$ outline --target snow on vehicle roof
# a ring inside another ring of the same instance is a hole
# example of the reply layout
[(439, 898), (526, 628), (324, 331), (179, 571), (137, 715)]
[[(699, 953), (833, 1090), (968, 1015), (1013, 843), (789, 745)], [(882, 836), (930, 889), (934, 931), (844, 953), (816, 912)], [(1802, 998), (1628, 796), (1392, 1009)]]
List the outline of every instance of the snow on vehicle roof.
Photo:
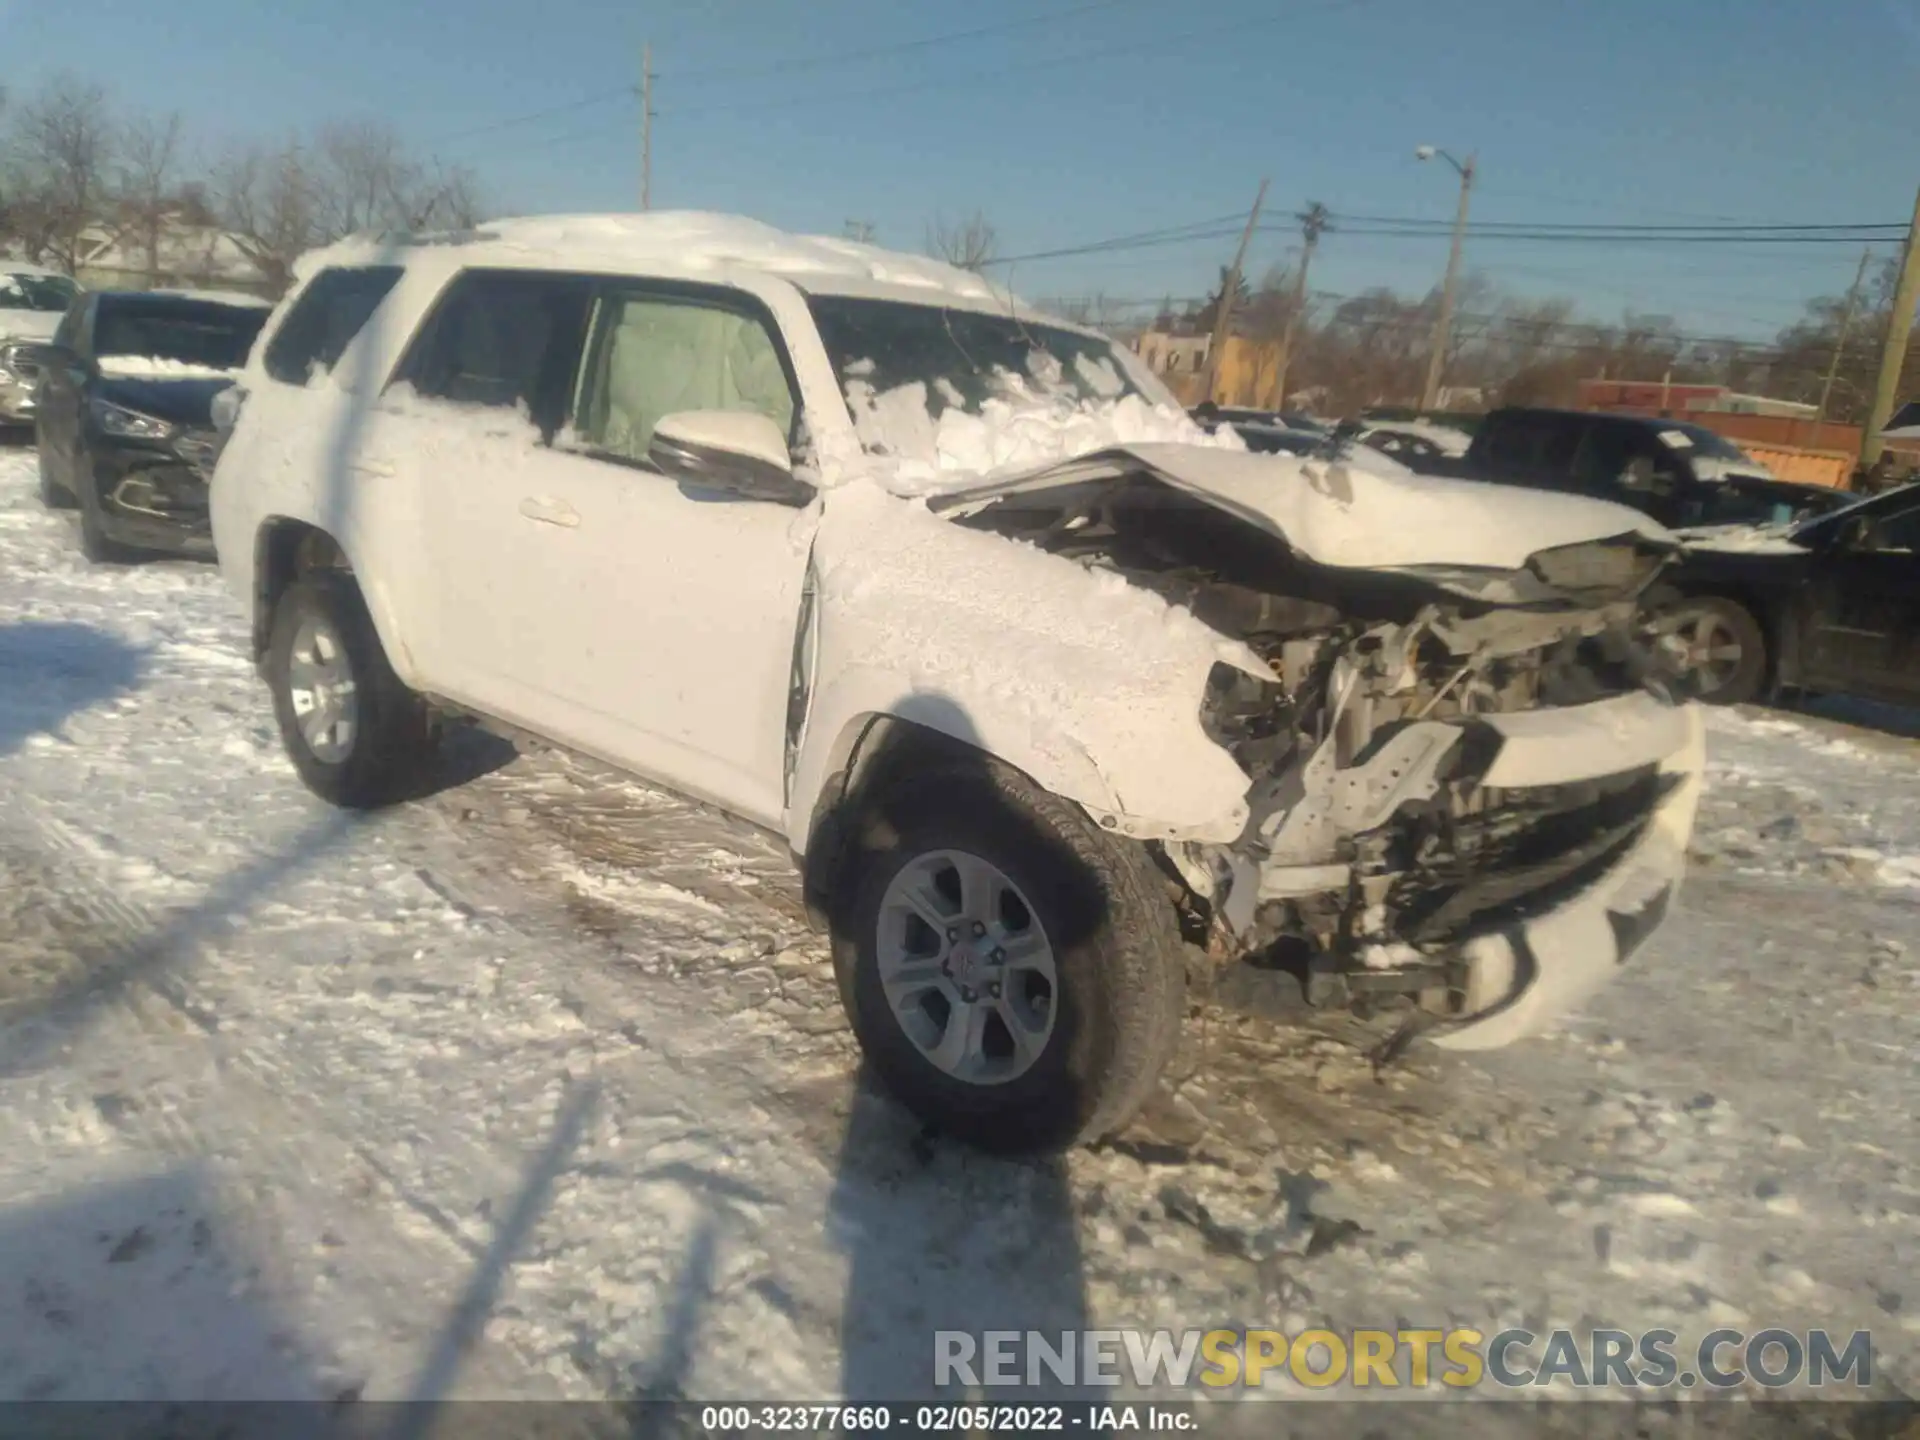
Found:
[(928, 302), (960, 302), (972, 307), (1017, 305), (1010, 294), (978, 275), (936, 260), (840, 238), (793, 234), (745, 217), (697, 211), (659, 211), (642, 214), (585, 214), (509, 218), (490, 222), (467, 231), (432, 234), (365, 233), (302, 257), (301, 276), (322, 265), (392, 262), (404, 256), (410, 263), (434, 251), (448, 255), (448, 269), (470, 265), (543, 263), (570, 270), (585, 269), (699, 271), (749, 270), (780, 277), (811, 293), (874, 293), (875, 287)]
[(53, 278), (70, 278), (60, 270), (21, 260), (7, 259), (0, 259), (0, 274), (13, 275), (23, 275)]
[(272, 309), (275, 302), (243, 292), (210, 289), (160, 288), (146, 291), (130, 292), (158, 297), (198, 301), (252, 309)]

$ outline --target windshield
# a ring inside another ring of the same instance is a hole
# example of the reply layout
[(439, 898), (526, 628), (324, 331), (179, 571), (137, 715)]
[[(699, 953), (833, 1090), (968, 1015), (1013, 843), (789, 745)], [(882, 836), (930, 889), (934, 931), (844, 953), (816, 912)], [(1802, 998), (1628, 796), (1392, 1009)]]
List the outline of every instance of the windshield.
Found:
[(1007, 316), (891, 301), (828, 296), (808, 301), (827, 354), (857, 413), (870, 400), (919, 387), (926, 414), (935, 421), (950, 410), (979, 417), (991, 400), (1060, 399), (1089, 404), (1140, 395), (1105, 339)]
[(132, 358), (226, 371), (241, 368), (268, 313), (266, 309), (244, 308), (215, 303), (130, 299), (101, 304), (96, 321), (95, 353), (100, 359)]
[(63, 276), (13, 272), (0, 273), (0, 309), (63, 313), (81, 289), (76, 283)]

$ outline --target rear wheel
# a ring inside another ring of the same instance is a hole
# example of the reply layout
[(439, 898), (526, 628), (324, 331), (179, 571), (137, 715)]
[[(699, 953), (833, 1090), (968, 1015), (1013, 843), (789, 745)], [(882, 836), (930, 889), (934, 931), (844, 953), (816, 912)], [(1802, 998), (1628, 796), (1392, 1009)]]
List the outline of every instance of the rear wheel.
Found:
[(1172, 909), (1143, 852), (1099, 832), (1076, 807), (1002, 768), (922, 775), (889, 788), (857, 822), (835, 909), (833, 954), (843, 1003), (869, 1061), (890, 1090), (931, 1127), (996, 1152), (1055, 1150), (1117, 1131), (1149, 1097), (1177, 1041), (1184, 1005), (1184, 956)]
[(433, 751), (433, 731), (425, 705), (392, 671), (361, 595), (350, 574), (325, 572), (310, 575), (289, 586), (275, 607), (265, 667), (285, 748), (303, 782), (318, 796), (343, 808), (368, 809), (396, 803), (421, 793)]
[(1690, 695), (1708, 704), (1737, 704), (1752, 700), (1764, 685), (1767, 667), (1766, 640), (1758, 620), (1740, 603), (1720, 596), (1696, 596), (1675, 600), (1655, 613), (1650, 624), (1654, 635), (1680, 667)]

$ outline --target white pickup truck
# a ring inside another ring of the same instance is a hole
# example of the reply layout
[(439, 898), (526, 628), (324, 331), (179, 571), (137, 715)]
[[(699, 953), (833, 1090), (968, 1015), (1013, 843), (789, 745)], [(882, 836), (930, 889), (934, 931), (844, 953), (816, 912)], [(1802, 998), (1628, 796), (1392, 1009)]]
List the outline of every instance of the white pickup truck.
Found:
[(1113, 1132), (1144, 1102), (1178, 1038), (1190, 966), (1256, 960), (1296, 966), (1316, 1002), (1398, 1008), (1444, 1045), (1495, 1047), (1537, 1030), (1606, 980), (1656, 926), (1679, 882), (1703, 766), (1698, 713), (1667, 698), (1631, 637), (1635, 601), (1674, 547), (1660, 527), (1621, 506), (1272, 454), (1202, 433), (1136, 358), (1101, 335), (1027, 310), (971, 273), (845, 241), (796, 237), (725, 216), (657, 214), (502, 221), (465, 234), (361, 237), (307, 257), (233, 394), (211, 507), (221, 568), (254, 617), (254, 645), (294, 766), (311, 789), (343, 806), (377, 806), (413, 795), (439, 724), (454, 716), (532, 732), (708, 801), (786, 837), (831, 948), (850, 1022), (884, 1080), (930, 1123), (994, 1149), (1057, 1147)]

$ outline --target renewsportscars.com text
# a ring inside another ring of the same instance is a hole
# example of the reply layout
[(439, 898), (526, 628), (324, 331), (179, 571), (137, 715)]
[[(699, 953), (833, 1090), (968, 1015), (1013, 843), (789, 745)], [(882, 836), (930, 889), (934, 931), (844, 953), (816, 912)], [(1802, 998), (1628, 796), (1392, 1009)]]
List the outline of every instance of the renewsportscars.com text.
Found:
[(935, 1333), (934, 1384), (993, 1388), (1041, 1385), (1246, 1388), (1287, 1381), (1311, 1388), (1529, 1388), (1546, 1386), (1601, 1389), (1848, 1387), (1865, 1390), (1872, 1382), (1871, 1332), (1717, 1329), (1688, 1342), (1673, 1330), (1576, 1332), (1509, 1329), (1489, 1335), (1467, 1328), (1330, 1331), (1231, 1330)]

